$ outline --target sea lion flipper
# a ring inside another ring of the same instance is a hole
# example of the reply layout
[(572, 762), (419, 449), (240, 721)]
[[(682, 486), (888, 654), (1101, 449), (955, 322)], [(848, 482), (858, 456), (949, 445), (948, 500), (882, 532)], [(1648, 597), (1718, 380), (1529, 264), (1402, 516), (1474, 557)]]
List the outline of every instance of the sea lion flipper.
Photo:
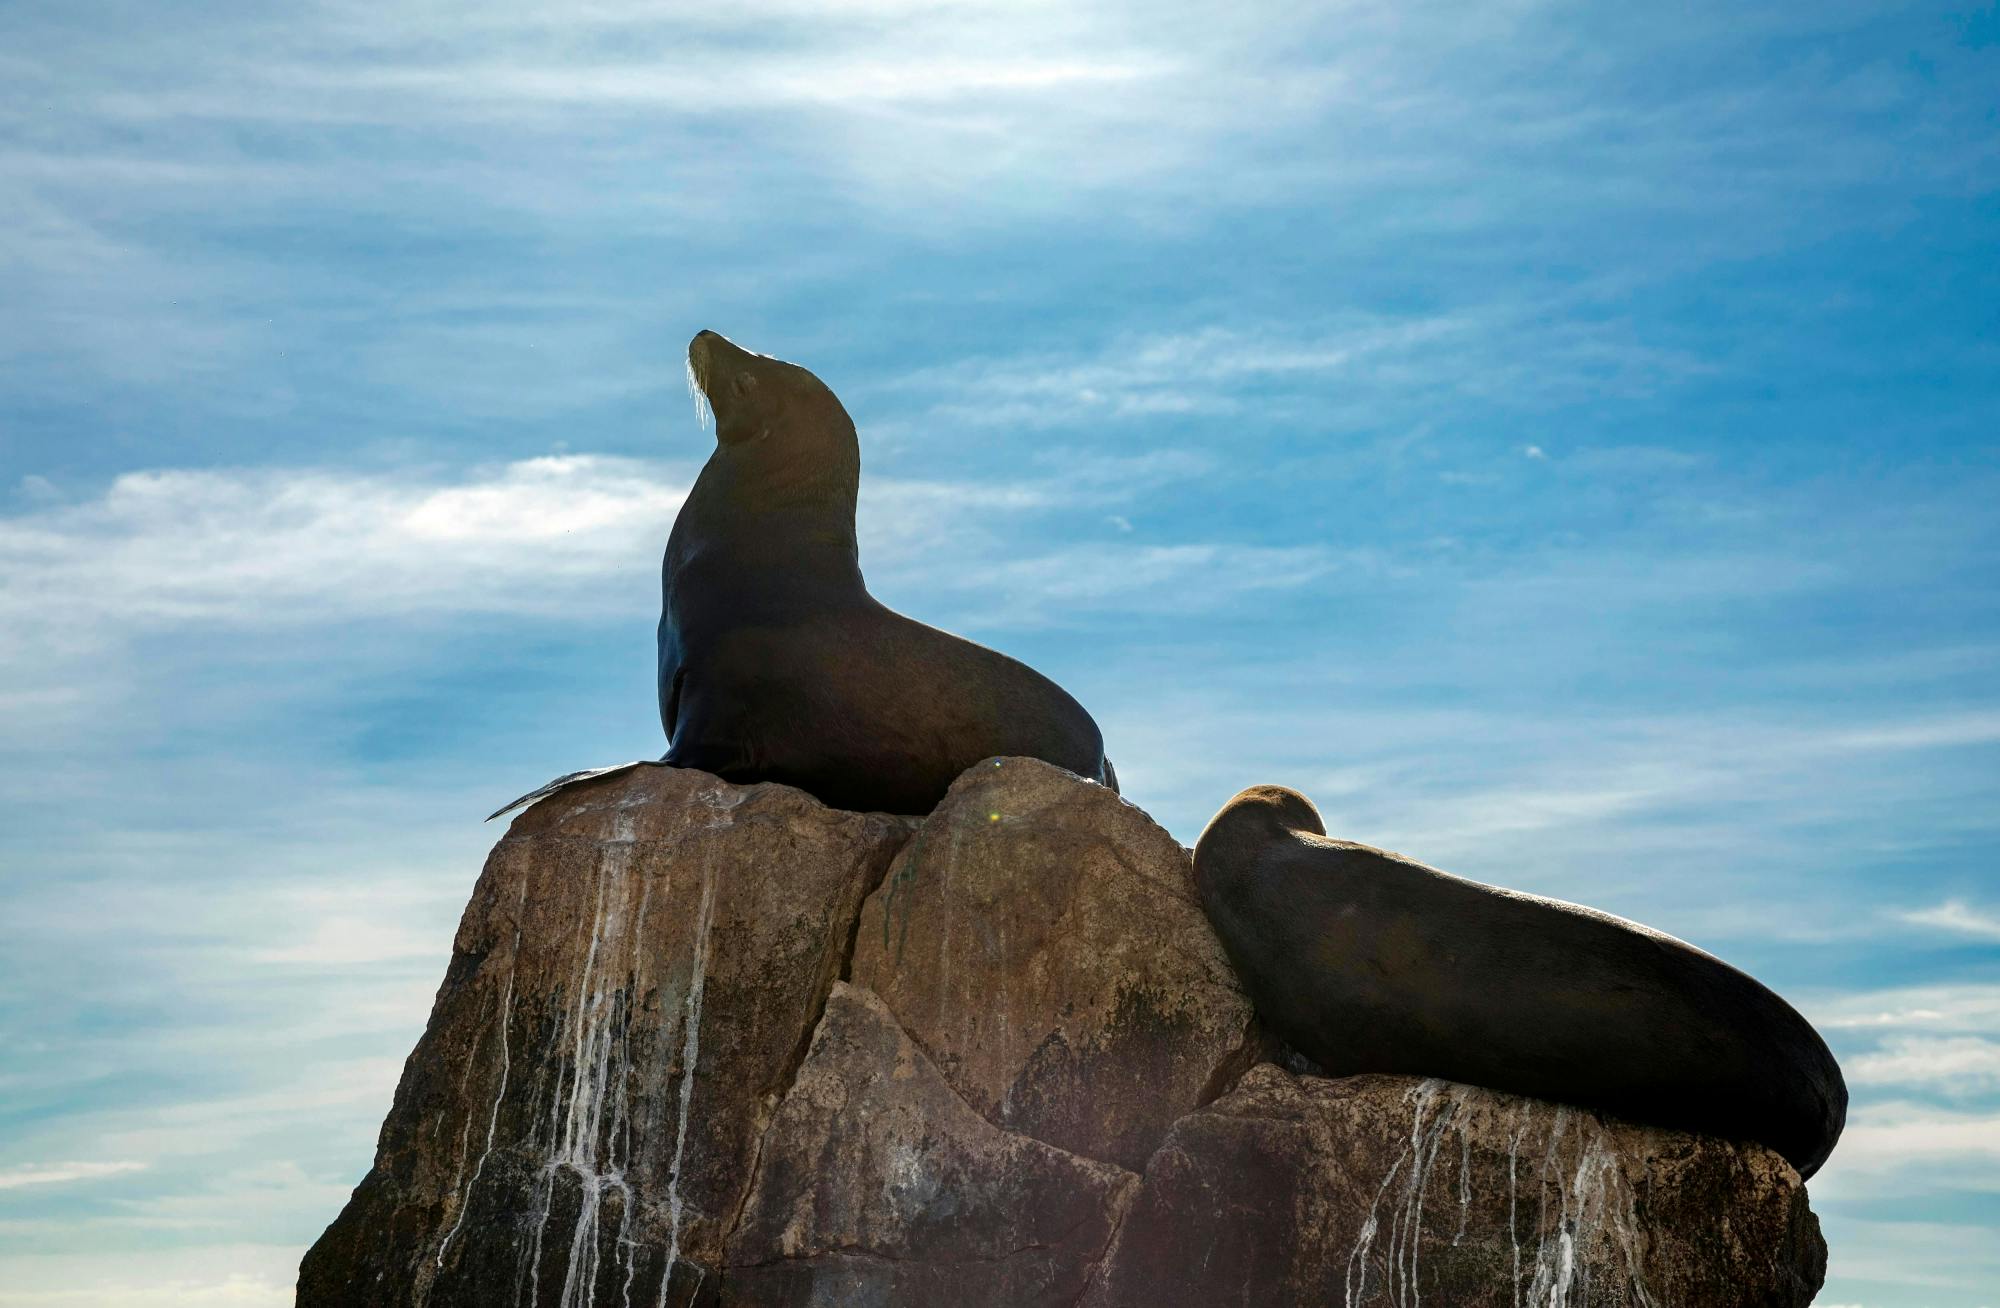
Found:
[(489, 821), (546, 797), (570, 785), (581, 781), (624, 771), (635, 767), (664, 760), (636, 760), (601, 768), (579, 770), (556, 778), (537, 789), (519, 797), (490, 814), (484, 821)]

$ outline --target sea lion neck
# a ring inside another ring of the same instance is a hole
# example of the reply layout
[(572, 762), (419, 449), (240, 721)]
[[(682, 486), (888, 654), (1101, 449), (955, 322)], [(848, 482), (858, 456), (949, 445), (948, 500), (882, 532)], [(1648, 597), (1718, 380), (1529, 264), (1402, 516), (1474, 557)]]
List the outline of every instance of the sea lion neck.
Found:
[(866, 594), (859, 567), (855, 522), (856, 489), (854, 480), (803, 471), (798, 475), (774, 477), (769, 465), (730, 447), (717, 447), (697, 478), (670, 534), (664, 566), (670, 576), (697, 569), (735, 597), (746, 600), (769, 582), (780, 581), (787, 587), (807, 582), (832, 593)]
[(859, 463), (858, 442), (850, 431), (781, 431), (730, 444), (717, 444), (703, 470), (703, 477), (727, 487), (733, 511), (746, 518), (817, 516), (842, 523), (851, 538), (858, 499)]
[(784, 531), (790, 523), (810, 541), (828, 541), (852, 550), (854, 513), (860, 468), (858, 438), (851, 418), (832, 391), (813, 373), (798, 365), (749, 351), (706, 329), (692, 339), (687, 354), (689, 384), (715, 417), (716, 444), (697, 488), (725, 503), (730, 521), (714, 523), (723, 531), (739, 520), (757, 522), (755, 532)]

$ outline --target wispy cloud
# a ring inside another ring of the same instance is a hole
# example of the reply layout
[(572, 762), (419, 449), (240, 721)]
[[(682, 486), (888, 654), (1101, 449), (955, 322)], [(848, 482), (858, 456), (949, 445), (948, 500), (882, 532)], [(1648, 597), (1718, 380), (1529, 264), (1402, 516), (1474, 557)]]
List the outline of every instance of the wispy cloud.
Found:
[(0, 520), (0, 607), (13, 631), (104, 622), (264, 624), (416, 610), (534, 612), (605, 604), (606, 592), (575, 587), (626, 571), (662, 538), (685, 493), (655, 465), (597, 456), (560, 456), (515, 463), (453, 483), (311, 470), (165, 471), (122, 474), (99, 498)]
[(711, 57), (665, 57), (639, 62), (470, 62), (428, 67), (377, 67), (330, 75), (309, 65), (274, 70), (273, 81), (280, 85), (332, 88), (378, 98), (381, 94), (414, 93), (441, 102), (472, 102), (513, 115), (535, 106), (673, 110), (707, 115), (789, 108), (833, 109), (856, 115), (872, 107), (918, 104), (934, 107), (975, 101), (990, 112), (993, 96), (1015, 94), (1047, 95), (1077, 88), (1121, 84), (1171, 75), (1173, 67), (1162, 59), (1078, 57), (1074, 52), (1045, 57), (959, 54), (928, 63), (915, 63), (859, 50), (851, 55), (751, 56), (747, 67), (729, 68)]
[(1985, 1033), (2000, 1037), (2000, 985), (1969, 982), (1862, 991), (1822, 999), (1808, 1008), (1813, 1022), (1822, 1029), (1860, 1032), (1908, 1029), (1936, 1033)]
[[(1844, 1287), (1843, 1295), (1870, 1305), (1907, 1305), (1911, 1308), (1933, 1308), (1937, 1305), (1983, 1308), (1992, 1303), (1991, 1290), (2000, 1274), (2000, 1255), (1996, 1255), (1989, 1229), (1975, 1220), (1865, 1219), (1842, 1217), (1828, 1221), (1823, 1217), (1829, 1244), (1829, 1281)], [(1823, 1184), (1817, 1177), (1813, 1183), (1814, 1206), (1819, 1206)]]
[[(449, 901), (430, 884), (372, 878), (330, 885), (281, 882), (252, 896), (253, 910), (244, 914), (238, 938), (246, 942), (251, 963), (329, 969), (355, 969), (396, 962), (436, 965), (449, 953), (432, 928), (437, 919), (450, 911)], [(298, 929), (272, 930), (281, 921), (302, 924)]]
[[(721, 232), (771, 233), (756, 259), (759, 284), (809, 285), (827, 273), (821, 243), (783, 240), (783, 218), (804, 209), (869, 229), (964, 235), (1073, 215), (1170, 239), (1199, 215), (1261, 213), (1300, 203), (1327, 220), (1326, 243), (1368, 265), (1446, 232), (1455, 262), (1499, 232), (1588, 237), (1671, 208), (1701, 218), (1672, 241), (1640, 240), (1589, 298), (1614, 305), (1669, 266), (1768, 246), (1774, 228), (1829, 212), (1828, 196), (1892, 159), (1901, 177), (1963, 187), (1968, 169), (1939, 80), (1963, 71), (1875, 69), (1868, 97), (1804, 74), (1737, 87), (1725, 76), (1669, 86), (1637, 74), (1635, 51), (1589, 44), (1537, 5), (1503, 5), (1473, 21), (1450, 6), (1346, 3), (1303, 19), (1293, 7), (1255, 3), (1219, 23), (1208, 6), (738, 5), (701, 12), (642, 3), (565, 7), (561, 19), (512, 3), (475, 16), (422, 6), (395, 17), (325, 2), (288, 9), (284, 23), (192, 11), (141, 32), (147, 59), (50, 17), (23, 32), (48, 55), (10, 63), (19, 107), (0, 106), (0, 171), (11, 180), (13, 261), (0, 254), (0, 283), (17, 309), (0, 326), (17, 359), (81, 361), (92, 373), (150, 387), (299, 359), (300, 306), (369, 325), (360, 360), (387, 373), (449, 381), (454, 359), (434, 324), (397, 323), (419, 289), (501, 302), (514, 287), (447, 257), (394, 281), (393, 301), (343, 274), (252, 243), (185, 240), (187, 213), (314, 216), (345, 231), (429, 231), (437, 207), (461, 211), (467, 227), (541, 249), (548, 236), (673, 239), (690, 254), (653, 292), (685, 305), (736, 298)], [(1410, 315), (1419, 330), (1474, 328), (1458, 342), (1386, 354), (1308, 323), (1251, 353), (1349, 379), (1387, 372), (1396, 360), (1485, 359), (1479, 368), (1430, 370), (1426, 383), (1515, 401), (1646, 394), (1717, 367), (1717, 360), (1602, 312), (1569, 319), (1491, 289), (1519, 272), (1494, 260), (1445, 306)], [(1155, 414), (1220, 400), (1140, 378), (1071, 388), (1092, 414)], [(1852, 133), (1840, 152), (1811, 148), (1824, 126), (1886, 105), (1930, 131)], [(1693, 51), (1744, 21), (1692, 18), (1670, 41)], [(535, 369), (543, 394), (596, 384), (585, 369)], [(327, 149), (340, 132), (393, 134), (395, 149)], [(595, 319), (630, 310), (629, 284), (614, 279)], [(581, 314), (561, 335), (571, 342), (594, 329)]]
[[(1121, 337), (1061, 351), (1040, 348), (1009, 357), (969, 359), (903, 376), (892, 389), (926, 397), (937, 420), (978, 427), (1085, 427), (1108, 420), (1142, 421), (1177, 414), (1277, 413), (1294, 423), (1307, 416), (1292, 397), (1303, 388), (1315, 393), (1309, 413), (1320, 421), (1422, 414), (1449, 398), (1541, 407), (1581, 395), (1641, 395), (1710, 370), (1710, 366), (1684, 351), (1633, 339), (1630, 327), (1613, 322), (1584, 326), (1564, 320), (1555, 307), (1512, 304), (1425, 315), (1349, 315), (1345, 320), (1201, 326), (1178, 332)], [(1540, 446), (1528, 446), (1529, 458), (1543, 458)]]
[(1260, 596), (1304, 588), (1338, 570), (1343, 561), (1332, 551), (1314, 547), (1265, 547), (1231, 544), (1139, 545), (1113, 540), (1094, 545), (1066, 547), (1024, 558), (1005, 558), (969, 567), (962, 561), (932, 564), (910, 580), (941, 593), (962, 624), (977, 630), (1031, 627), (1073, 613), (1088, 613), (1100, 620), (1106, 614), (1194, 615)]
[[(2000, 914), (1974, 908), (1962, 900), (1948, 900), (1931, 908), (1901, 911), (1895, 914), (1898, 920), (1911, 924), (1984, 939), (2000, 940)], [(1991, 741), (1996, 735), (1988, 733), (1972, 738), (1953, 739), (1948, 743), (1969, 743)]]
[[(529, 459), (452, 478), (273, 469), (144, 472), (121, 475), (97, 498), (0, 517), (0, 651), (21, 660), (57, 645), (92, 645), (126, 631), (173, 626), (264, 627), (417, 614), (602, 615), (657, 607), (656, 559), (683, 498), (691, 469), (641, 460), (580, 454)], [(1326, 569), (1321, 550), (1124, 541), (1022, 555), (1000, 535), (1020, 515), (1121, 505), (1163, 482), (1199, 478), (1207, 462), (1164, 450), (1134, 458), (1085, 457), (1060, 475), (968, 482), (870, 478), (860, 514), (866, 567), (889, 582), (989, 590), (996, 598), (987, 622), (1027, 619), (1046, 609), (1147, 595), (1189, 603), (1218, 590), (1296, 586)]]
[(1845, 1068), (1850, 1082), (1861, 1085), (1918, 1086), (1954, 1095), (1980, 1093), (2000, 1089), (2000, 1041), (1967, 1036), (1943, 1038), (1907, 1036), (1890, 1040), (1880, 1048), (1850, 1060)]
[[(1523, 751), (1510, 772), (1497, 776), (1483, 769), (1462, 780), (1451, 772), (1413, 788), (1404, 781), (1402, 798), (1375, 810), (1376, 819), (1414, 828), (1441, 859), (1470, 853), (1490, 860), (1499, 849), (1558, 836), (1567, 844), (1593, 839), (1608, 843), (1615, 829), (1619, 848), (1635, 854), (1646, 831), (1684, 847), (1702, 836), (1684, 817), (1750, 797), (1804, 817), (1820, 778), (1873, 756), (1920, 755), (1945, 743), (2000, 740), (2000, 723), (1981, 710), (1967, 714), (1884, 721), (1859, 729), (1850, 722), (1756, 721), (1740, 717), (1727, 724), (1683, 716), (1635, 716), (1593, 723), (1586, 739), (1561, 731), (1550, 737), (1524, 723), (1489, 723), (1482, 730), (1507, 732), (1513, 750)], [(1407, 731), (1413, 741), (1453, 731), (1447, 722), (1430, 728), (1413, 718)], [(1737, 858), (1753, 860), (1756, 850), (1738, 844)], [(1470, 734), (1483, 728), (1462, 722), (1457, 729)]]
[(293, 1279), (298, 1251), (289, 1247), (218, 1244), (196, 1250), (152, 1248), (142, 1257), (96, 1252), (26, 1254), (9, 1260), (10, 1283), (0, 1287), (0, 1308), (238, 1308), (289, 1308), (295, 1301)]
[(0, 1190), (46, 1185), (55, 1185), (95, 1180), (146, 1169), (147, 1163), (135, 1161), (106, 1161), (31, 1164), (0, 1169)]
[(1902, 1194), (1936, 1188), (2000, 1192), (2000, 1112), (1954, 1110), (1901, 1101), (1867, 1103), (1854, 1110), (1822, 1178), (1814, 1179), (1815, 1191), (1834, 1190), (1842, 1199), (1855, 1193)]

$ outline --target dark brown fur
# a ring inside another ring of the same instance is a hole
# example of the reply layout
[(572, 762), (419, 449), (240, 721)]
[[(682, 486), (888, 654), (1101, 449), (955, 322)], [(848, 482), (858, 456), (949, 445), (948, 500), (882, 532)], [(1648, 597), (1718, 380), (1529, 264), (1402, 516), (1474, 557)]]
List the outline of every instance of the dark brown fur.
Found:
[(869, 596), (859, 568), (854, 525), (860, 456), (853, 423), (834, 394), (804, 368), (743, 350), (713, 332), (701, 332), (689, 347), (690, 372), (715, 412), (717, 444), (674, 524), (663, 562), (663, 609), (658, 638), (661, 717), (670, 745), (666, 761), (739, 781), (770, 780), (799, 786), (838, 808), (927, 813), (959, 774), (984, 758), (1007, 755), (1039, 758), (1116, 788), (1096, 724), (1077, 702), (1047, 678), (1007, 656), (902, 616)]
[(1329, 839), (1311, 802), (1294, 791), (1266, 785), (1239, 793), (1210, 823), (1195, 848), (1196, 878), (1205, 909), (1266, 1022), (1332, 1076), (1374, 1072), (1432, 1076), (1599, 1109), (1634, 1120), (1764, 1143), (1808, 1177), (1824, 1162), (1844, 1126), (1847, 1096), (1838, 1065), (1812, 1026), (1776, 994), (1730, 965), (1673, 937), (1592, 909), (1467, 881), (1372, 847)]

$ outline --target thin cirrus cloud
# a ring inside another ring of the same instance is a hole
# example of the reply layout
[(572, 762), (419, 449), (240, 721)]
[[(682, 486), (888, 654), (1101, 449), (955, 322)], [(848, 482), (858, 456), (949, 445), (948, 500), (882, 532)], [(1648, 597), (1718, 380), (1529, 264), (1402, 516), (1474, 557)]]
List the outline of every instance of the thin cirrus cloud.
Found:
[[(0, 1290), (0, 1308), (92, 1308), (111, 1303), (123, 1308), (287, 1308), (295, 1299), (291, 1281), (292, 1271), (278, 1251), (242, 1247), (214, 1252), (203, 1250), (214, 1266), (193, 1277), (104, 1280), (100, 1262), (84, 1256), (40, 1259), (34, 1267), (23, 1267), (13, 1289)], [(245, 1258), (272, 1264), (268, 1273), (247, 1273), (239, 1270)]]
[[(476, 612), (584, 615), (656, 604), (652, 565), (687, 491), (688, 467), (600, 455), (562, 455), (525, 460), (451, 479), (417, 479), (320, 470), (250, 469), (129, 473), (81, 504), (41, 505), (0, 520), (0, 609), (17, 631), (57, 628), (75, 637), (111, 626), (265, 625), (369, 614)], [(864, 558), (893, 574), (935, 559), (947, 524), (975, 529), (979, 517), (1003, 525), (1018, 515), (1121, 504), (1159, 484), (1201, 476), (1206, 462), (1157, 451), (1130, 459), (1085, 457), (1071, 474), (961, 483), (885, 478), (870, 481), (863, 495)], [(1107, 544), (1086, 560), (1060, 552), (1013, 560), (984, 575), (1028, 587), (1046, 579), (1073, 578), (1046, 591), (1050, 604), (1175, 591), (1188, 579), (1224, 587), (1243, 552), (1214, 544), (1168, 545)], [(1314, 550), (1266, 551), (1281, 572), (1248, 572), (1238, 584), (1257, 587), (1303, 583), (1319, 571)], [(960, 563), (936, 564), (947, 577)]]
[(708, 113), (793, 106), (836, 106), (849, 113), (864, 105), (971, 100), (996, 92), (1045, 92), (1073, 87), (1123, 83), (1167, 75), (1172, 69), (1158, 61), (1065, 58), (953, 57), (929, 64), (875, 57), (758, 62), (746, 71), (719, 67), (713, 59), (668, 58), (640, 63), (551, 64), (495, 63), (378, 70), (354, 76), (318, 76), (310, 66), (274, 71), (273, 81), (292, 86), (319, 84), (364, 92), (415, 92), (446, 100), (488, 100), (518, 109), (525, 104), (590, 105), (672, 109)]
[(1975, 1094), (2000, 1089), (2000, 1042), (1969, 1036), (1941, 1038), (1905, 1036), (1888, 1041), (1880, 1048), (1851, 1059), (1845, 1067), (1849, 1081), (1859, 1085), (1923, 1086), (1951, 1095)]
[[(204, 31), (160, 33), (162, 42), (185, 46), (185, 74), (171, 87), (139, 91), (121, 87), (112, 64), (100, 80), (80, 79), (50, 89), (95, 127), (216, 121), (421, 124), (439, 135), (594, 112), (672, 124), (671, 140), (690, 141), (689, 125), (742, 118), (784, 120), (770, 157), (752, 173), (775, 181), (781, 164), (876, 184), (936, 190), (947, 178), (925, 176), (943, 166), (954, 176), (1015, 172), (1062, 158), (1086, 165), (1083, 176), (1131, 175), (1135, 161), (1184, 156), (1156, 148), (1104, 153), (1090, 148), (1111, 132), (1143, 144), (1144, 105), (1167, 111), (1194, 71), (1146, 39), (1144, 25), (1092, 18), (1053, 5), (1040, 10), (1034, 35), (1024, 40), (1020, 12), (861, 6), (813, 14), (812, 39), (772, 49), (746, 38), (762, 24), (799, 18), (742, 6), (697, 18), (677, 13), (670, 28), (644, 6), (605, 6), (552, 27), (547, 15), (506, 8), (470, 26), (446, 19), (360, 23), (335, 7), (317, 6), (279, 25), (244, 23)], [(310, 63), (298, 59), (300, 29), (320, 32)], [(727, 126), (755, 134), (769, 123)], [(998, 147), (967, 151), (968, 141)]]
[(1975, 908), (1964, 901), (1953, 899), (1928, 908), (1902, 911), (1895, 915), (1899, 920), (1908, 924), (1986, 940), (2000, 941), (2000, 913)]
[(147, 1163), (135, 1161), (105, 1161), (101, 1162), (75, 1162), (19, 1165), (0, 1169), (0, 1190), (91, 1181), (143, 1170), (147, 1167)]
[[(2000, 1083), (2000, 986), (1969, 982), (1860, 991), (1815, 999), (1804, 1008), (1835, 1049), (1853, 1095), (1846, 1128), (1832, 1159), (1813, 1183), (1814, 1201), (1827, 1215), (1836, 1271), (1867, 1277), (1879, 1255), (1881, 1229), (1845, 1208), (1892, 1197), (1938, 1204), (1986, 1202), (2000, 1173), (2000, 1121), (1990, 1100)], [(1946, 1284), (1967, 1283), (1972, 1245), (1963, 1245), (1940, 1258), (1934, 1269)]]
[(529, 612), (586, 607), (603, 596), (573, 589), (574, 582), (599, 578), (623, 565), (676, 511), (685, 492), (656, 468), (627, 460), (572, 456), (526, 460), (452, 484), (316, 470), (159, 471), (124, 474), (94, 499), (0, 519), (0, 608), (15, 628), (112, 619), (127, 624), (322, 621), (337, 613), (408, 611), (417, 607)]
[[(1008, 357), (973, 358), (901, 375), (887, 389), (929, 398), (934, 414), (960, 424), (1038, 428), (1088, 424), (1108, 418), (1142, 420), (1165, 414), (1225, 414), (1272, 408), (1275, 395), (1313, 388), (1312, 410), (1321, 421), (1373, 422), (1475, 400), (1517, 407), (1542, 407), (1585, 396), (1646, 396), (1712, 369), (1684, 350), (1643, 342), (1623, 323), (1565, 323), (1560, 302), (1537, 306), (1482, 307), (1435, 315), (1351, 315), (1346, 321), (1224, 324), (1116, 337), (1083, 354), (1030, 350)], [(1337, 387), (1339, 398), (1329, 403), (1326, 387)]]
[(1885, 1031), (1902, 1028), (1949, 1033), (1989, 1033), (2000, 1038), (2000, 984), (1967, 983), (1911, 986), (1887, 990), (1866, 990), (1824, 999), (1810, 1008), (1810, 1015), (1820, 1029), (1843, 1032)]
[(1856, 1187), (1866, 1185), (1873, 1194), (1911, 1194), (1934, 1188), (2000, 1193), (2000, 1112), (1955, 1110), (1905, 1101), (1879, 1101), (1851, 1110), (1834, 1158), (1814, 1184), (1816, 1198), (1830, 1191), (1845, 1200)]

